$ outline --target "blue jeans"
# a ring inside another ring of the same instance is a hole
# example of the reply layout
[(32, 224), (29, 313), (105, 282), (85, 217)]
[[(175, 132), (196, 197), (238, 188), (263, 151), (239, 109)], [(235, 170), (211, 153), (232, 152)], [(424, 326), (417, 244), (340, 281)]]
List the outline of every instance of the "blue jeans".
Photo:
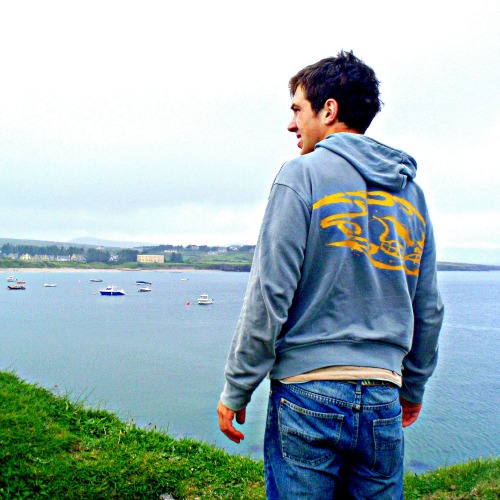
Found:
[(321, 500), (326, 499), (379, 499), (398, 500), (403, 498), (403, 463), (404, 445), (401, 410), (398, 387), (383, 385), (371, 386), (334, 381), (316, 381), (297, 384), (284, 384), (272, 380), (264, 447), (264, 457), (267, 499)]

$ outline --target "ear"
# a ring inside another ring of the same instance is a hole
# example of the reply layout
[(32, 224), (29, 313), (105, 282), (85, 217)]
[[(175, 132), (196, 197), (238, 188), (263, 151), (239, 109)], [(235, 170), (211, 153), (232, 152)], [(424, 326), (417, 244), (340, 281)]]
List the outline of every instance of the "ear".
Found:
[(325, 113), (324, 117), (324, 121), (327, 126), (333, 125), (337, 119), (338, 113), (338, 104), (336, 100), (331, 98), (325, 102), (324, 109)]

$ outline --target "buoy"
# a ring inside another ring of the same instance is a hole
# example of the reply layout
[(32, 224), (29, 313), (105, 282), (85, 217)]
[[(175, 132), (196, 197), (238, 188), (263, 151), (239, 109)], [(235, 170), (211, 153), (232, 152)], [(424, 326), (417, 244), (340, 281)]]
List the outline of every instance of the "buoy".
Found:
[(190, 302), (186, 302), (186, 305), (189, 306), (190, 304)]

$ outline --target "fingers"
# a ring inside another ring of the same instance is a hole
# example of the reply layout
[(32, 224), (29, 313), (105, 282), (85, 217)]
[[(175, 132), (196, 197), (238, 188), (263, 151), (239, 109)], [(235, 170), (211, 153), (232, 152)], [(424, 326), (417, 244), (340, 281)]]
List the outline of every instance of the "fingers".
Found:
[(400, 401), (403, 413), (402, 424), (403, 427), (407, 427), (413, 424), (418, 418), (422, 405), (423, 404), (413, 403), (404, 399), (404, 398), (400, 397)]
[(246, 408), (245, 408), (237, 412), (236, 413), (236, 420), (239, 425), (244, 424), (246, 419)]
[(220, 430), (232, 441), (236, 443), (240, 443), (240, 441), (244, 439), (244, 435), (239, 431), (235, 428), (232, 422), (236, 413), (238, 423), (244, 423), (245, 417), (245, 409), (235, 412), (226, 407), (222, 402), (219, 402), (217, 409), (218, 417), (218, 421)]

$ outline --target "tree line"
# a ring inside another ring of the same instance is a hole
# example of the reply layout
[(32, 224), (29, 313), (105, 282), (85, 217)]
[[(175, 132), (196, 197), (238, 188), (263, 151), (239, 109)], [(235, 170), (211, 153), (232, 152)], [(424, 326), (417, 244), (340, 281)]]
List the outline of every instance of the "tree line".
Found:
[(32, 258), (36, 255), (43, 256), (68, 256), (79, 255), (83, 257), (87, 263), (96, 262), (108, 263), (111, 261), (120, 264), (127, 262), (136, 262), (138, 251), (134, 250), (126, 249), (118, 251), (112, 254), (109, 251), (96, 248), (89, 248), (86, 250), (82, 247), (71, 246), (67, 247), (54, 245), (43, 246), (27, 245), (23, 244), (19, 245), (13, 245), (6, 242), (0, 249), (3, 256), (14, 255), (19, 256), (29, 254)]
[(68, 247), (53, 245), (45, 246), (25, 245), (27, 244), (14, 245), (7, 243), (1, 246), (1, 253), (5, 255), (14, 254), (28, 254), (32, 256), (37, 255), (82, 255), (86, 252), (83, 247), (76, 247), (72, 246)]
[[(32, 258), (36, 255), (41, 256), (47, 255), (50, 256), (68, 256), (79, 255), (83, 257), (87, 263), (94, 263), (92, 262), (123, 264), (129, 262), (136, 262), (139, 251), (130, 249), (123, 249), (112, 253), (108, 250), (97, 248), (88, 248), (86, 251), (84, 248), (71, 246), (67, 247), (54, 245), (45, 246), (25, 245), (13, 245), (8, 243), (0, 247), (0, 251), (3, 256), (15, 255), (19, 256), (29, 254)], [(183, 262), (182, 254), (176, 252), (171, 254), (170, 262)]]
[[(148, 246), (143, 248), (143, 253), (161, 253), (165, 251), (173, 252), (190, 251), (198, 251), (204, 253), (218, 251), (222, 246), (194, 245), (188, 245), (184, 246), (180, 245), (176, 245), (162, 244), (163, 245), (152, 246)], [(236, 245), (234, 246), (225, 247), (227, 251), (240, 252), (249, 252), (255, 250), (255, 245)]]

